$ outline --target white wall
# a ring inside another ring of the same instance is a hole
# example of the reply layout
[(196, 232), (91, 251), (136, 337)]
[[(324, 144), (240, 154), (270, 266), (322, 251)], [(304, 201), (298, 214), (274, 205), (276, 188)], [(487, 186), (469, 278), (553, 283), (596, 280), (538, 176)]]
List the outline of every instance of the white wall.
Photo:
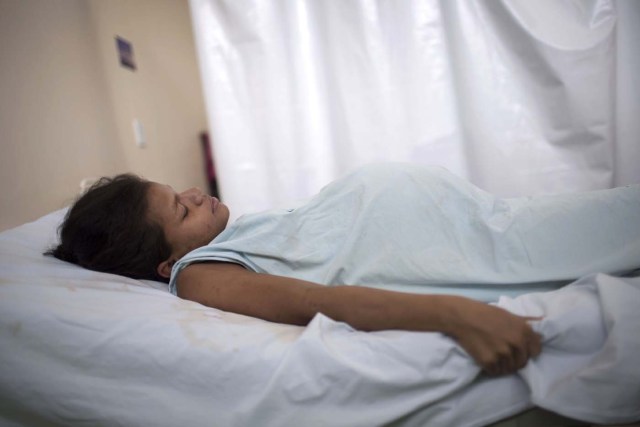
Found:
[[(97, 35), (97, 46), (107, 84), (109, 101), (114, 119), (117, 138), (127, 163), (127, 168), (154, 180), (171, 184), (178, 190), (196, 185), (205, 188), (205, 180), (203, 162), (198, 134), (206, 128), (206, 116), (196, 56), (188, 2), (183, 0), (90, 0), (93, 27)], [(133, 43), (137, 69), (133, 72), (123, 69), (115, 59), (115, 35), (121, 36)], [(135, 117), (143, 123), (148, 143), (144, 150), (136, 146), (132, 129), (132, 121)]]
[[(207, 129), (187, 1), (178, 0), (97, 0), (0, 0), (0, 187), (0, 230), (20, 224), (67, 205), (75, 196), (82, 178), (132, 171), (151, 179), (169, 183), (178, 189), (206, 185), (198, 133)], [(133, 43), (138, 69), (134, 72), (121, 68), (117, 60), (114, 38), (118, 34)], [(138, 117), (146, 127), (148, 146), (144, 149), (136, 148), (130, 121)]]

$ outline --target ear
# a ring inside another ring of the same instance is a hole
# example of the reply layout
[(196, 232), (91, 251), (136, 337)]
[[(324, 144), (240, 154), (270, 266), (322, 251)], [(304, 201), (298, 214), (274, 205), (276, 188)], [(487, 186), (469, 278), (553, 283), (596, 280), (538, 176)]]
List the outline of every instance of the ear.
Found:
[(164, 278), (169, 279), (171, 275), (171, 271), (175, 261), (171, 259), (167, 259), (159, 264), (157, 268), (157, 272), (159, 276)]

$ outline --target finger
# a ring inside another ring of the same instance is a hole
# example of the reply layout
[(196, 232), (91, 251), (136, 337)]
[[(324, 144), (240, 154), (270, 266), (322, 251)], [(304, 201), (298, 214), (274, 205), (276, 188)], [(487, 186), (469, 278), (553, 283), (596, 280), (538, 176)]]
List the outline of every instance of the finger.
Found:
[(511, 357), (502, 357), (499, 362), (498, 373), (498, 375), (504, 375), (513, 373), (516, 370), (515, 367), (514, 359)]
[(503, 358), (500, 363), (500, 375), (503, 375), (508, 374), (514, 371), (513, 366), (513, 359), (511, 358)]
[(533, 333), (529, 340), (528, 344), (528, 348), (530, 357), (535, 357), (539, 355), (542, 349), (542, 337), (541, 335), (537, 333)]
[(523, 352), (516, 348), (513, 352), (509, 360), (509, 369), (508, 373), (510, 374), (515, 372), (519, 370), (526, 362), (526, 357)]
[(514, 372), (516, 369), (516, 360), (514, 350), (516, 349), (506, 345), (499, 350), (495, 357), (496, 373), (498, 375), (502, 375)]
[(483, 371), (489, 375), (497, 375), (499, 371), (499, 359), (488, 354), (485, 354), (479, 361)]
[(528, 361), (529, 357), (528, 348), (523, 349), (519, 347), (514, 347), (513, 352), (513, 359), (515, 363), (514, 367), (514, 371), (521, 369), (525, 366)]

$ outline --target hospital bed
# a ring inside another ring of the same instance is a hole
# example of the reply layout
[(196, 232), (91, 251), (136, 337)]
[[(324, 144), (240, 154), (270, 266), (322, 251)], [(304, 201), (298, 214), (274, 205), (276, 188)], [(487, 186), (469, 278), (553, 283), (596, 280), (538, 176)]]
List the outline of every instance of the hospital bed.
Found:
[(0, 426), (373, 426), (502, 426), (622, 424), (640, 420), (640, 368), (636, 359), (640, 349), (640, 279), (614, 277), (602, 274), (585, 277), (562, 290), (525, 299), (502, 299), (499, 304), (517, 313), (544, 311), (545, 319), (535, 326), (545, 337), (544, 353), (516, 375), (487, 378), (454, 342), (441, 334), (394, 331), (364, 333), (318, 314), (307, 327), (276, 324), (206, 307), (171, 295), (162, 283), (134, 280), (114, 275), (92, 272), (41, 254), (56, 241), (56, 228), (65, 213), (61, 210), (0, 234)]

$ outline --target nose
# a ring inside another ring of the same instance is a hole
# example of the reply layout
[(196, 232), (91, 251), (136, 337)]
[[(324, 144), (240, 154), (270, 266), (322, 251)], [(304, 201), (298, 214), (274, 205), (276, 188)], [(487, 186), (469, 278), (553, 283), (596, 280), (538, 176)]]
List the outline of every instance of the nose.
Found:
[(196, 205), (201, 205), (204, 200), (204, 196), (203, 192), (199, 188), (195, 187), (181, 193), (180, 196), (182, 199), (186, 199), (195, 204)]

